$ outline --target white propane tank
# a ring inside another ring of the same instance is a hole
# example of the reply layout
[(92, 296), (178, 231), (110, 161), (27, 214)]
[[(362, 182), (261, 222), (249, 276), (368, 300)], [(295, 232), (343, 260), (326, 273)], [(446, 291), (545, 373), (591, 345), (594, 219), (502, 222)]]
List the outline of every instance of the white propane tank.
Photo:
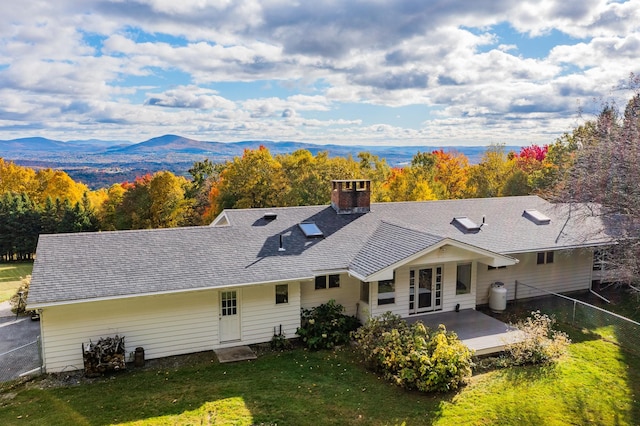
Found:
[(489, 307), (492, 312), (496, 313), (500, 313), (505, 311), (507, 303), (507, 290), (502, 282), (495, 282), (491, 284), (489, 299)]

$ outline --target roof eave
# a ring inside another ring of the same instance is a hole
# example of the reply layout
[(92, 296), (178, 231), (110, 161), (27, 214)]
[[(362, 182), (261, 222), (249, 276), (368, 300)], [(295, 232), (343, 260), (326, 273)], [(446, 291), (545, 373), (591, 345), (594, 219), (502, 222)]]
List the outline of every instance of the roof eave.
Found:
[(541, 247), (530, 249), (517, 250), (501, 252), (506, 255), (512, 255), (524, 253), (533, 253), (545, 251), (569, 250), (576, 249), (609, 246), (618, 244), (618, 242), (611, 240), (613, 241), (608, 241), (596, 243), (589, 243), (560, 246)]
[(308, 277), (299, 277), (288, 279), (233, 284), (217, 287), (211, 287), (213, 286), (194, 288), (154, 292), (149, 292), (132, 294), (102, 297), (83, 299), (58, 301), (35, 303), (31, 304), (27, 302), (26, 308), (29, 310), (41, 309), (56, 306), (68, 305), (84, 303), (107, 301), (151, 296), (166, 295), (193, 292), (198, 292), (212, 290), (219, 290), (256, 285), (265, 285), (279, 283), (286, 283), (313, 280), (314, 276)]

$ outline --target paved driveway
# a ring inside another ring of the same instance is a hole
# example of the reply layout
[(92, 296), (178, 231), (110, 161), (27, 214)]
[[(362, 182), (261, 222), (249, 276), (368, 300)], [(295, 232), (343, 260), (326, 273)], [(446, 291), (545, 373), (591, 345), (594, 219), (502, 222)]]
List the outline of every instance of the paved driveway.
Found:
[(25, 372), (30, 371), (40, 366), (39, 346), (36, 342), (40, 334), (40, 327), (39, 322), (33, 321), (28, 317), (19, 317), (18, 319), (7, 310), (7, 306), (3, 303), (0, 307), (0, 382), (10, 380), (19, 377), (19, 375)]

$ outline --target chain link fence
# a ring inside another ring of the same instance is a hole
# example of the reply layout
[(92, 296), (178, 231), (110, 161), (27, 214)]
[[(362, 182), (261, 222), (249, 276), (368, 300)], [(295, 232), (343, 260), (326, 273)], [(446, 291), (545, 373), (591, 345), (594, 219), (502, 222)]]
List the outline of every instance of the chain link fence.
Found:
[(574, 298), (535, 287), (516, 280), (516, 286), (523, 286), (548, 295), (529, 303), (516, 301), (522, 308), (530, 307), (554, 318), (559, 322), (569, 324), (580, 329), (584, 329), (601, 337), (616, 343), (628, 350), (636, 352), (640, 352), (640, 323), (623, 316)]
[(39, 373), (42, 365), (40, 345), (40, 340), (39, 338), (34, 341), (0, 354), (0, 382), (3, 382), (19, 378), (23, 375), (31, 373)]

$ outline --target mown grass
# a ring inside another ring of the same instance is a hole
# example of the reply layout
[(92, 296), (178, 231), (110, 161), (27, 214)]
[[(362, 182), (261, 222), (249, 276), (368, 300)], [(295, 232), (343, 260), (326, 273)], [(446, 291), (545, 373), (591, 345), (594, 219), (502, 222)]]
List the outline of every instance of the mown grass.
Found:
[(616, 344), (573, 330), (569, 355), (554, 367), (537, 366), (506, 368), (475, 375), (468, 386), (453, 394), (425, 394), (405, 391), (386, 382), (364, 369), (350, 350), (311, 352), (300, 349), (282, 353), (268, 353), (253, 361), (234, 364), (218, 364), (209, 352), (191, 358), (189, 365), (178, 368), (149, 367), (146, 371), (131, 371), (94, 382), (55, 388), (40, 389), (37, 382), (0, 389), (5, 396), (0, 398), (0, 424), (176, 425), (199, 424), (357, 425), (400, 424), (475, 425), (634, 424), (640, 416), (638, 397), (640, 393), (640, 357), (624, 352)]
[(8, 300), (13, 296), (20, 285), (22, 278), (32, 274), (33, 262), (18, 262), (16, 263), (0, 263), (0, 303)]

